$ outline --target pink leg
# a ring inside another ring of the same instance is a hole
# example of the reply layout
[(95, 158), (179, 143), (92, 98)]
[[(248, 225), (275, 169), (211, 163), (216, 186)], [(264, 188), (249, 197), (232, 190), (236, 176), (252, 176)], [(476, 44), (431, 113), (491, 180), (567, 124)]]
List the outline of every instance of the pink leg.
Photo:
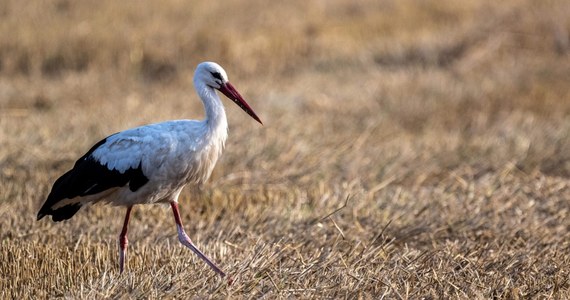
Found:
[(126, 252), (128, 245), (127, 230), (132, 206), (128, 206), (123, 226), (119, 239), (119, 257), (120, 273), (122, 273), (124, 269), (124, 265)]
[(179, 241), (185, 246), (189, 248), (203, 260), (217, 273), (223, 277), (225, 276), (225, 273), (219, 268), (207, 257), (195, 246), (191, 240), (184, 231), (179, 213), (178, 206), (176, 202), (171, 202), (171, 205), (177, 226), (178, 234)]

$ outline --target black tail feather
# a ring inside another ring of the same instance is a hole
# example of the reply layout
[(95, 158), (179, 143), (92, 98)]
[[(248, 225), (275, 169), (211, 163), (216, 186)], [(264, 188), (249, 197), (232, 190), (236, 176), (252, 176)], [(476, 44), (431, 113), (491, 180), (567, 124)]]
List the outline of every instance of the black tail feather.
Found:
[(40, 212), (38, 212), (37, 219), (38, 220), (42, 219), (45, 215), (51, 215), (54, 222), (57, 222), (69, 219), (78, 212), (81, 207), (81, 204), (77, 203), (67, 205), (54, 210), (48, 209), (50, 210), (40, 210)]
[[(60, 221), (69, 219), (79, 210), (82, 205), (97, 201), (102, 197), (109, 194), (102, 193), (117, 187), (122, 187), (127, 185), (132, 192), (136, 191), (146, 184), (149, 180), (142, 171), (142, 163), (140, 160), (137, 167), (132, 167), (122, 172), (122, 173), (115, 169), (111, 169), (91, 155), (95, 150), (106, 142), (105, 138), (92, 147), (86, 154), (76, 161), (74, 167), (56, 180), (45, 202), (38, 213), (37, 217), (38, 221), (46, 215), (51, 215), (54, 221)], [(95, 197), (82, 198), (93, 195)]]
[[(37, 215), (37, 220), (41, 219), (47, 215), (52, 215), (52, 221), (59, 221), (71, 218), (79, 209), (80, 207), (79, 203), (75, 203), (71, 205), (67, 205), (54, 210), (51, 207), (64, 198), (61, 194), (62, 188), (72, 175), (73, 169), (67, 172), (56, 180), (48, 197), (39, 211)], [(74, 211), (71, 207), (77, 206), (77, 207)]]

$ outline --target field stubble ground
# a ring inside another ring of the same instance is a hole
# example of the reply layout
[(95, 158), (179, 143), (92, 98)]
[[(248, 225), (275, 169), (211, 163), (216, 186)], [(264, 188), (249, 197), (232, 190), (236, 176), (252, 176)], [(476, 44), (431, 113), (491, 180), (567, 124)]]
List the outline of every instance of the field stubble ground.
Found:
[[(68, 297), (72, 298), (299, 297), (324, 298), (530, 298), (570, 298), (570, 84), (569, 1), (291, 1), (269, 4), (265, 1), (166, 1), (160, 2), (114, 1), (79, 2), (65, 1), (9, 1), (0, 3), (0, 297), (6, 298)], [(127, 271), (119, 276), (117, 264), (117, 241), (124, 210), (98, 205), (83, 210), (67, 223), (35, 222), (35, 214), (58, 175), (72, 166), (74, 159), (105, 135), (141, 124), (179, 118), (202, 118), (202, 109), (190, 81), (195, 64), (206, 59), (219, 62), (266, 124), (262, 128), (227, 101), (230, 135), (225, 152), (207, 186), (184, 190), (180, 203), (188, 234), (234, 278), (232, 286), (218, 277), (192, 253), (179, 246), (168, 207), (134, 207)]]

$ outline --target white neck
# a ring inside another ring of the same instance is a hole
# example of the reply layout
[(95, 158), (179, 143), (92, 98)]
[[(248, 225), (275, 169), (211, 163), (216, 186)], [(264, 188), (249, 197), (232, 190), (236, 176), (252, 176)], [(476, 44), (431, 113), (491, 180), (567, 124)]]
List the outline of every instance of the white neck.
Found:
[(203, 83), (195, 83), (196, 90), (203, 103), (206, 115), (205, 122), (211, 130), (215, 130), (220, 129), (227, 130), (227, 121), (224, 107), (219, 97), (215, 91), (215, 89)]
[(205, 119), (203, 122), (206, 130), (205, 134), (209, 136), (212, 143), (217, 145), (219, 150), (223, 149), (228, 133), (228, 125), (225, 110), (221, 101), (215, 90), (211, 87), (201, 82), (194, 82), (196, 90), (203, 103), (206, 115)]

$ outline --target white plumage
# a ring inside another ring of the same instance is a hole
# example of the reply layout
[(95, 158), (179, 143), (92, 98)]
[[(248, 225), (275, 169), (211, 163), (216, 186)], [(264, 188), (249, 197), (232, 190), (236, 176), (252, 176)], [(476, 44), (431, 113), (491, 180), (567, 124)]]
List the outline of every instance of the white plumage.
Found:
[(187, 183), (202, 184), (208, 179), (218, 159), (222, 152), (227, 135), (227, 125), (217, 125), (213, 128), (209, 128), (209, 124), (203, 121), (180, 120), (154, 124), (128, 130), (112, 136), (108, 138), (106, 143), (97, 148), (91, 155), (110, 170), (116, 170), (122, 173), (129, 169), (136, 169), (140, 164), (143, 173), (150, 181), (136, 193), (132, 193), (127, 187), (122, 187), (118, 192), (122, 194), (112, 203), (119, 205), (131, 205), (145, 203), (167, 202), (176, 201), (177, 194)]
[(127, 243), (127, 228), (132, 206), (136, 204), (161, 203), (171, 203), (177, 225), (179, 240), (206, 261), (215, 271), (224, 276), (223, 272), (195, 247), (184, 231), (180, 219), (177, 202), (179, 194), (186, 184), (202, 184), (208, 179), (223, 149), (227, 138), (228, 126), (224, 108), (215, 90), (219, 90), (260, 123), (259, 119), (242, 97), (229, 82), (225, 71), (217, 64), (210, 62), (198, 64), (194, 78), (194, 85), (204, 105), (206, 117), (203, 121), (189, 120), (175, 120), (143, 126), (123, 131), (110, 136), (98, 143), (76, 162), (75, 167), (63, 175), (55, 182), (51, 192), (38, 214), (38, 220), (49, 214), (55, 222), (71, 218), (82, 205), (103, 201), (127, 207), (127, 212), (120, 238), (120, 270), (123, 271)]

